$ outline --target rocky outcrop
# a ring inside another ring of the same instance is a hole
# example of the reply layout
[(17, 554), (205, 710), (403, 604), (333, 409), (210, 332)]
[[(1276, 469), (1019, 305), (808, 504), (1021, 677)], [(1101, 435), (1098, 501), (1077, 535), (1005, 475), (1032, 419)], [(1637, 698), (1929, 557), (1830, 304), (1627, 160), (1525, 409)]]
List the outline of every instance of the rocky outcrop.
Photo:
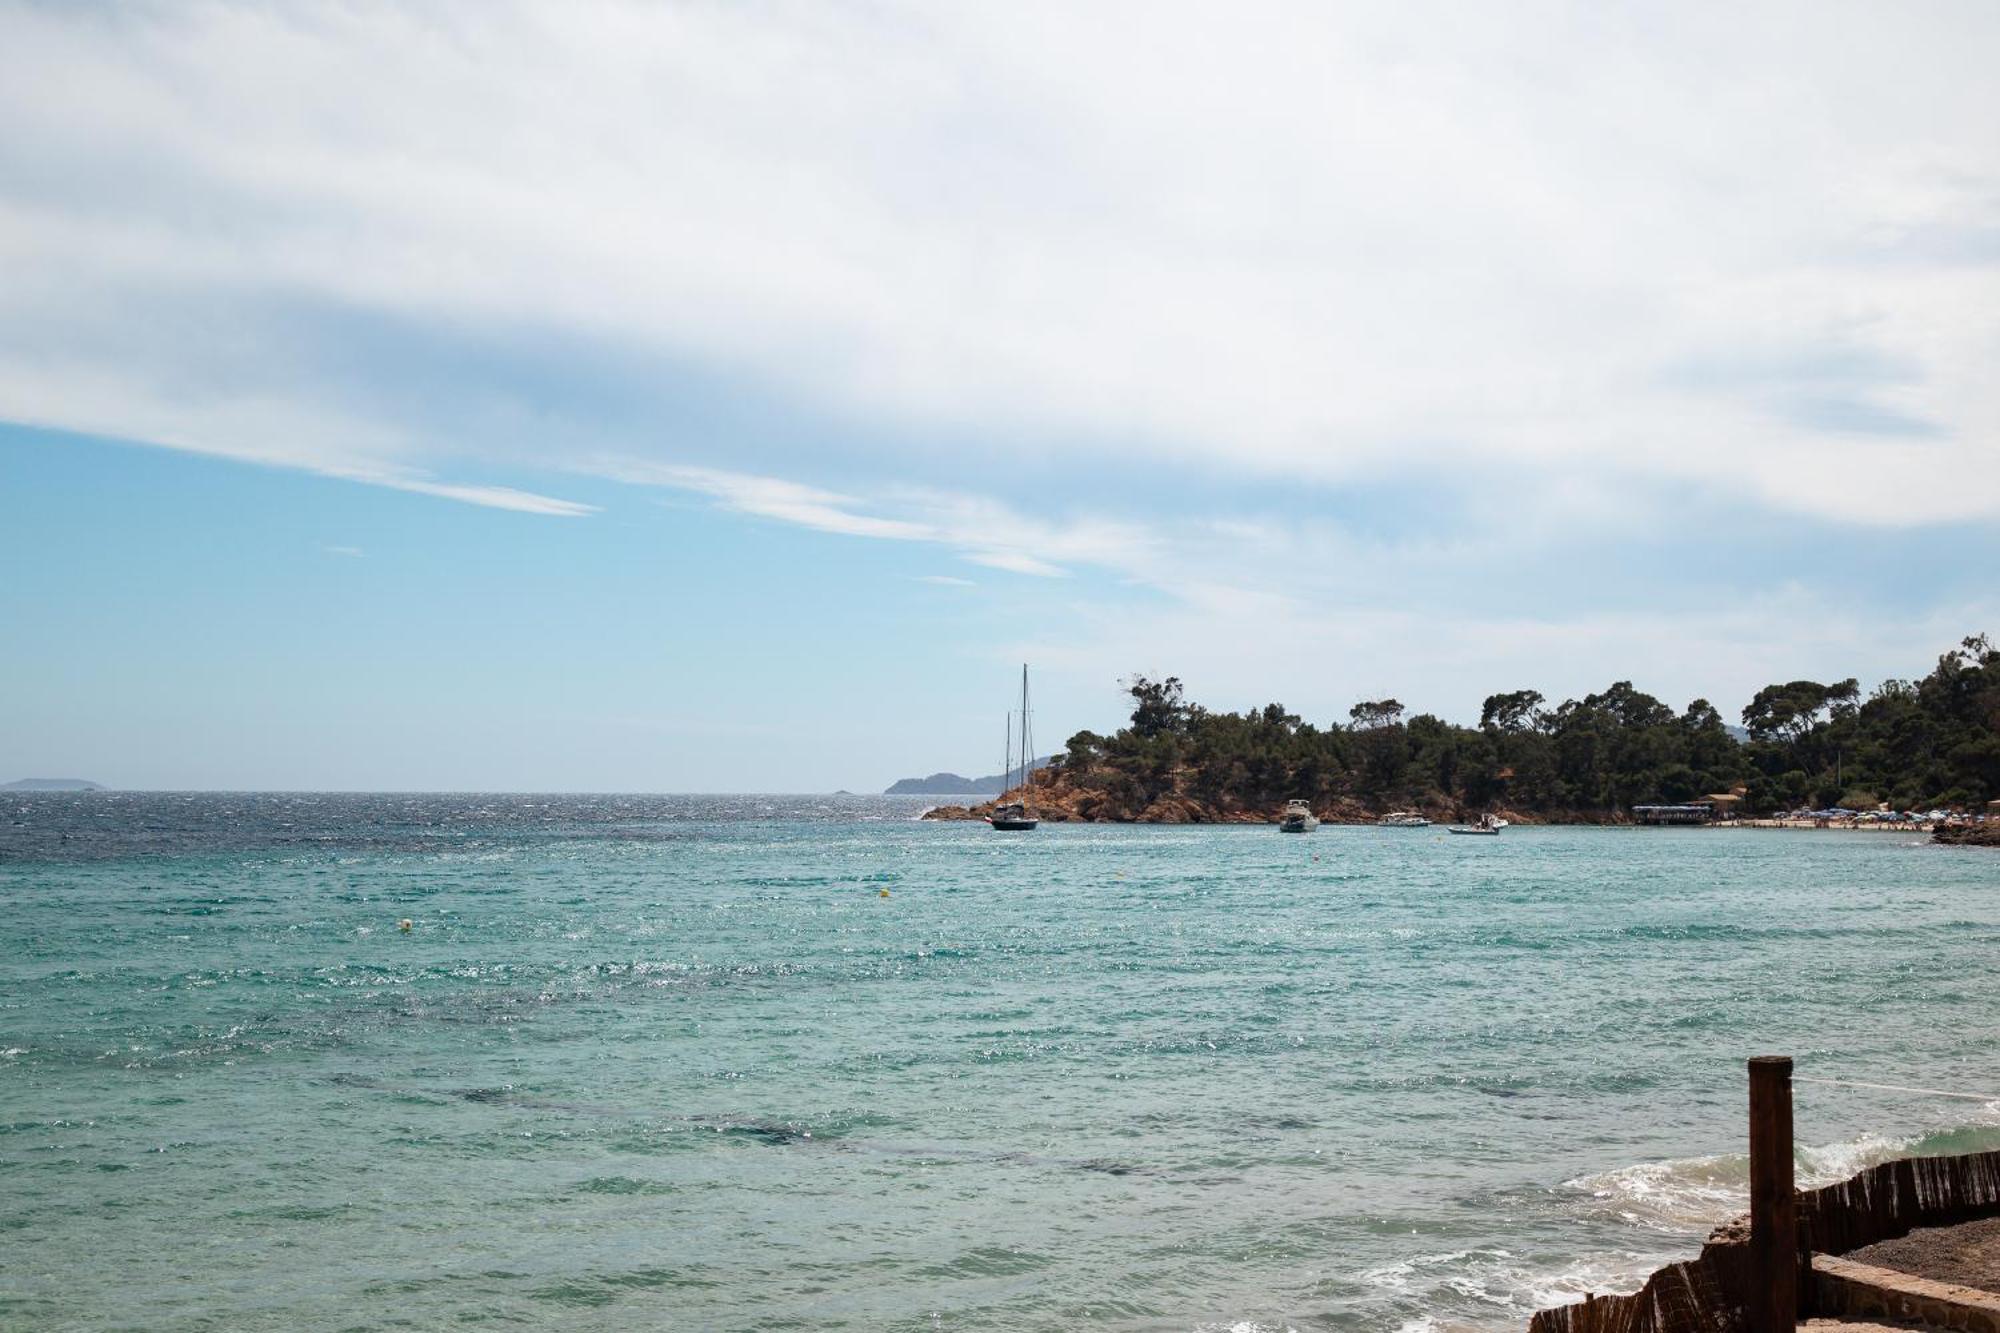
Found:
[(1941, 824), (1933, 830), (1933, 838), (1935, 842), (1955, 845), (2000, 848), (2000, 824), (1990, 820), (1982, 824)]

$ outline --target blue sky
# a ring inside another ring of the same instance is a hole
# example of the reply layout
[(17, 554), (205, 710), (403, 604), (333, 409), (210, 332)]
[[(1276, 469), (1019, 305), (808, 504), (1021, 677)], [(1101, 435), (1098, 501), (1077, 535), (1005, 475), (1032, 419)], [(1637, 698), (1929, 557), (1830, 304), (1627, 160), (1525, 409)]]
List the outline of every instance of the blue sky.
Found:
[(1533, 686), (1556, 698), (1627, 678), (1678, 705), (1703, 694), (1731, 713), (1773, 678), (1914, 675), (1961, 635), (2000, 626), (2000, 95), (1982, 67), (2000, 22), (1985, 6), (1531, 7), (1503, 19), (1481, 6), (1174, 8), (511, 5), (0, 7), (0, 776), (73, 775), (144, 787), (865, 790), (938, 767), (990, 771), (1018, 663), (1034, 663), (1043, 739), (1120, 720), (1119, 676), (1175, 672), (1214, 707), (1282, 702), (1325, 721), (1380, 693), (1465, 720), (1489, 691)]

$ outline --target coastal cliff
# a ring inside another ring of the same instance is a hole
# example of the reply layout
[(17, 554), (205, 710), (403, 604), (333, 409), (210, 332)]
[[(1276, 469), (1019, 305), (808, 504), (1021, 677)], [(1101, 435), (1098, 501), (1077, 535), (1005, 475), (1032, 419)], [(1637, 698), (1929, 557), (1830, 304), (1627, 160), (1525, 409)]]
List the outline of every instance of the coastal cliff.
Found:
[(1983, 824), (1942, 824), (1933, 831), (1933, 840), (1938, 843), (1953, 845), (2000, 848), (2000, 823), (1989, 821)]

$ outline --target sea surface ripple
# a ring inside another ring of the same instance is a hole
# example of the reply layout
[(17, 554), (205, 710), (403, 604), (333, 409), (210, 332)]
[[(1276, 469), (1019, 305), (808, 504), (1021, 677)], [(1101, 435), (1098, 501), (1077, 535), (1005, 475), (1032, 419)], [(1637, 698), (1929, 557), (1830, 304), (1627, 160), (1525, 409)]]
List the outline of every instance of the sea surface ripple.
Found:
[[(1497, 840), (1400, 830), (1047, 826), (1025, 837), (914, 819), (924, 801), (860, 798), (92, 794), (0, 797), (0, 1327), (353, 1330), (471, 1324), (574, 1329), (1502, 1329), (1544, 1304), (1631, 1285), (1742, 1205), (1745, 1056), (1791, 1052), (1802, 1075), (1995, 1091), (2000, 985), (2000, 857), (1889, 834), (1511, 828)], [(2000, 1105), (1801, 1084), (1801, 1177), (1828, 1180), (1894, 1154), (2000, 1147)]]

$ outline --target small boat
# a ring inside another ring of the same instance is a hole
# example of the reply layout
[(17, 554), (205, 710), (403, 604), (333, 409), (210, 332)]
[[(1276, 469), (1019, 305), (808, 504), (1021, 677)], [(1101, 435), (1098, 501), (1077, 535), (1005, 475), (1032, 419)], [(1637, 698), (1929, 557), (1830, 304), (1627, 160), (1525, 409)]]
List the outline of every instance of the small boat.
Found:
[(1294, 799), (1287, 802), (1279, 822), (1279, 831), (1290, 833), (1303, 833), (1312, 831), (1319, 826), (1319, 821), (1312, 812), (1308, 803), (1301, 799)]
[[(1022, 682), (1019, 736), (1019, 788), (1024, 794), (1023, 800), (996, 805), (986, 820), (995, 831), (1033, 831), (1039, 823), (1025, 803), (1025, 791), (1032, 775), (1033, 751), (1027, 667), (1024, 663), (1022, 673)], [(1013, 713), (1009, 713), (1007, 725), (1007, 750), (1003, 782), (1012, 779), (1015, 770)]]
[(1431, 826), (1431, 821), (1420, 813), (1407, 811), (1399, 811), (1386, 814), (1378, 822), (1378, 826), (1393, 828), (1423, 828)]
[(1448, 833), (1456, 835), (1497, 836), (1502, 828), (1506, 826), (1507, 822), (1491, 814), (1485, 814), (1476, 824), (1469, 826), (1452, 826), (1447, 829)]
[(997, 831), (1032, 831), (1038, 826), (1038, 820), (1030, 815), (1025, 804), (1016, 802), (997, 806), (987, 818), (989, 825)]

